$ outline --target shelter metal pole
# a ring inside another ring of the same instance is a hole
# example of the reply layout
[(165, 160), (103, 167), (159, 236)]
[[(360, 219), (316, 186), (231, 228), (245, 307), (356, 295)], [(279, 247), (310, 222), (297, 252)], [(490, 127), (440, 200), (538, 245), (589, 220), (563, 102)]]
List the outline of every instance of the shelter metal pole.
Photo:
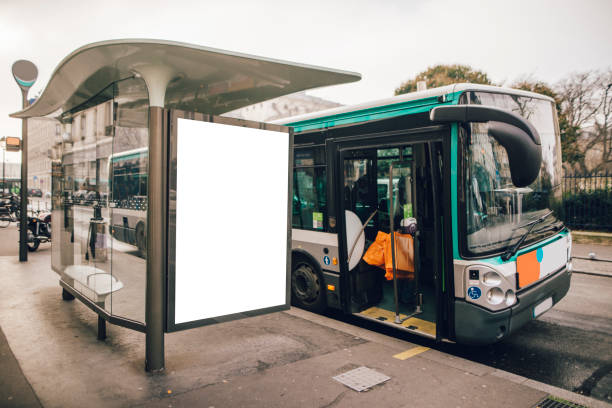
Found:
[(163, 128), (163, 108), (151, 106), (149, 110), (149, 137), (147, 227), (146, 307), (145, 313), (146, 327), (146, 345), (145, 368), (148, 371), (158, 372), (164, 370), (165, 366), (164, 335), (164, 317), (165, 301), (164, 287), (166, 267), (166, 251), (165, 232), (166, 224), (165, 189), (166, 185), (165, 180), (166, 158), (164, 154), (167, 150), (165, 144), (165, 134)]
[[(25, 117), (22, 121), (21, 165), (20, 208), (20, 225), (19, 254), (19, 262), (25, 262), (28, 260), (27, 241), (27, 223), (28, 219), (27, 214), (27, 187), (28, 165), (27, 129), (27, 120)], [(27, 97), (28, 89), (22, 89), (22, 106), (24, 110), (28, 105)]]

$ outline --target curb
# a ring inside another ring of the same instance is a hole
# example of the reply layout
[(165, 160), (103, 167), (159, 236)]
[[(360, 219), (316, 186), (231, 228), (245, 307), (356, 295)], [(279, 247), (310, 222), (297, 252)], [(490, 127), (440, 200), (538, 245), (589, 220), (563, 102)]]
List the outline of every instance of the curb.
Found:
[(572, 270), (572, 274), (573, 273), (588, 275), (595, 276), (612, 278), (612, 273), (598, 272), (583, 271), (577, 270)]
[(576, 243), (583, 244), (595, 244), (612, 245), (612, 233), (601, 232), (591, 231), (571, 231), (572, 241)]

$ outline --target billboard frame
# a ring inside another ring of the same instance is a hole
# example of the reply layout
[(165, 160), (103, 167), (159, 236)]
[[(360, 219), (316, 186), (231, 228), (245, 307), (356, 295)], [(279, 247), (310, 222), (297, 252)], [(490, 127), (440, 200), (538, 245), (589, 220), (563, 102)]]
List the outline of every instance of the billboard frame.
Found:
[[(166, 141), (164, 174), (167, 178), (163, 184), (165, 192), (166, 217), (164, 221), (165, 229), (163, 242), (167, 243), (164, 254), (165, 260), (166, 277), (164, 319), (164, 332), (169, 333), (255, 316), (286, 310), (290, 309), (291, 289), (291, 228), (293, 179), (292, 175), (293, 163), (293, 128), (267, 123), (239, 119), (174, 109), (164, 109), (167, 126), (164, 126), (164, 136), (162, 140)], [(176, 185), (176, 172), (171, 172), (171, 159), (176, 156), (178, 119), (186, 119), (204, 122), (208, 122), (231, 126), (243, 127), (287, 133), (289, 140), (287, 176), (287, 222), (285, 276), (285, 303), (280, 305), (181, 323), (176, 323), (175, 319), (176, 293), (176, 270), (175, 265), (176, 235), (176, 213), (172, 214), (168, 205), (170, 198), (170, 185)]]

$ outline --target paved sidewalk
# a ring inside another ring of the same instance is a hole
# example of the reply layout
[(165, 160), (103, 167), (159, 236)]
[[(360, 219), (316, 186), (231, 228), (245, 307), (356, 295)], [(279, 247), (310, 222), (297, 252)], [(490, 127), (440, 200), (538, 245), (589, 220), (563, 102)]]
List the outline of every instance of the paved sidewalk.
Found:
[(0, 327), (0, 360), (1, 364), (0, 373), (0, 406), (5, 407), (42, 407), (37, 397), (22, 371), (15, 357), (11, 351), (6, 338)]
[[(97, 407), (151, 406), (156, 407), (395, 407), (532, 407), (549, 394), (592, 407), (607, 407), (604, 403), (434, 350), (417, 348), (414, 344), (296, 309), (166, 335), (166, 372), (154, 375), (144, 372), (144, 335), (121, 327), (108, 325), (108, 338), (104, 341), (96, 341), (97, 316), (78, 301), (62, 302), (58, 278), (49, 268), (50, 251), (31, 254), (28, 264), (19, 263), (16, 257), (0, 257), (3, 284), (0, 288), (0, 326), (6, 335), (12, 354), (3, 352), (0, 367), (0, 398), (0, 406)], [(390, 380), (365, 392), (355, 392), (331, 378), (359, 366), (366, 366), (389, 376)], [(4, 378), (16, 378), (13, 397), (10, 401), (5, 390), (11, 386)], [(409, 350), (420, 352), (404, 360), (394, 357)], [(13, 353), (19, 365), (9, 363)], [(28, 392), (29, 383), (35, 394)], [(20, 376), (20, 366), (26, 380)]]

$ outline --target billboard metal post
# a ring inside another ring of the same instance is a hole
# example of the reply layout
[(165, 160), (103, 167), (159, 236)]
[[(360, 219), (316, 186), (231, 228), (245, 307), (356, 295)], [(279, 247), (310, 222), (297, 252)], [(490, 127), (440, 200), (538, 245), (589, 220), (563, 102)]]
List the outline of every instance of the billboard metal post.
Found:
[[(22, 120), (22, 153), (21, 174), (20, 197), (21, 201), (20, 222), (19, 261), (23, 262), (27, 261), (27, 180), (28, 171), (27, 130), (27, 117)], [(12, 73), (22, 93), (22, 109), (25, 109), (28, 105), (27, 95), (29, 90), (36, 80), (38, 73), (38, 69), (32, 62), (25, 60), (17, 60), (12, 67)]]

